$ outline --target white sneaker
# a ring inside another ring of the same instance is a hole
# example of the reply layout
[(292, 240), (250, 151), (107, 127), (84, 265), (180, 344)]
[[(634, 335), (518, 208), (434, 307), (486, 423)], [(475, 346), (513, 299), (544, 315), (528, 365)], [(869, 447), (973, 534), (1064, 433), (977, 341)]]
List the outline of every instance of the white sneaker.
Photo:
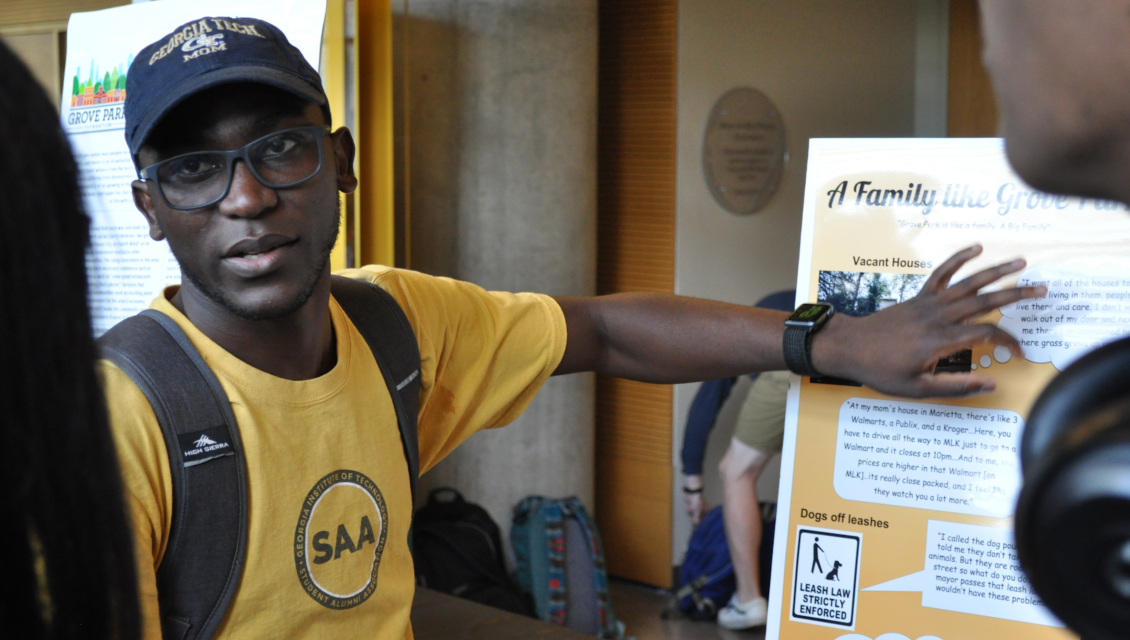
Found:
[(748, 629), (766, 624), (768, 610), (767, 601), (763, 596), (746, 603), (738, 603), (736, 593), (727, 604), (719, 613), (717, 617), (718, 626), (731, 630), (741, 630)]

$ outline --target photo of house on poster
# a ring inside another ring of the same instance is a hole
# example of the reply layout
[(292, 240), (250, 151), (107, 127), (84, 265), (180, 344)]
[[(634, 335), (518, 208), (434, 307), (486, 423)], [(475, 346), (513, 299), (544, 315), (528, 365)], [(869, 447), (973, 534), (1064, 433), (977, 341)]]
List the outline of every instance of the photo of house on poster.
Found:
[[(61, 106), (62, 123), (75, 157), (86, 212), (91, 219), (91, 246), (87, 258), (92, 319), (96, 337), (123, 319), (145, 309), (164, 287), (181, 283), (180, 270), (166, 243), (151, 240), (143, 217), (134, 206), (130, 183), (138, 177), (124, 138), (124, 105), (128, 69), (139, 50), (183, 24), (206, 16), (259, 18), (279, 26), (315, 69), (319, 67), (326, 0), (164, 0), (71, 15), (67, 30), (67, 50)], [(181, 55), (190, 55), (198, 40), (190, 38), (179, 46)]]
[(999, 285), (1044, 284), (1048, 296), (1011, 305), (978, 320), (997, 325), (1020, 340), (1023, 354), (984, 346), (941, 358), (936, 371), (974, 371), (994, 378), (998, 391), (971, 399), (896, 400), (846, 380), (794, 377), (789, 391), (776, 533), (767, 638), (787, 640), (862, 640), (884, 638), (947, 640), (1062, 640), (1075, 637), (1044, 607), (1018, 566), (1011, 525), (1021, 480), (1017, 448), (1029, 407), (1046, 384), (1069, 364), (1092, 349), (1130, 333), (1130, 210), (1118, 203), (1045, 194), (1028, 187), (1009, 168), (1000, 139), (816, 139), (810, 143), (796, 303), (827, 301), (845, 315), (864, 316), (914, 296), (934, 269), (959, 249), (981, 242), (985, 252), (955, 276), (955, 282), (987, 266), (1025, 257), (1029, 267)]

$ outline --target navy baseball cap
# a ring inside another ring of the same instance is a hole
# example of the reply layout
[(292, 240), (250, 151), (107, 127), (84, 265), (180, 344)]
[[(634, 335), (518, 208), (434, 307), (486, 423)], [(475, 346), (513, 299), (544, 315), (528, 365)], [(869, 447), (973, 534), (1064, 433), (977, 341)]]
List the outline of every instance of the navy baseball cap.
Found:
[(323, 108), (328, 123), (330, 119), (329, 105), (319, 75), (279, 29), (270, 23), (252, 18), (205, 17), (184, 24), (142, 50), (133, 61), (128, 71), (124, 109), (126, 140), (136, 165), (139, 150), (158, 122), (171, 110), (193, 94), (218, 85), (239, 82), (252, 82), (266, 84), (289, 92)]

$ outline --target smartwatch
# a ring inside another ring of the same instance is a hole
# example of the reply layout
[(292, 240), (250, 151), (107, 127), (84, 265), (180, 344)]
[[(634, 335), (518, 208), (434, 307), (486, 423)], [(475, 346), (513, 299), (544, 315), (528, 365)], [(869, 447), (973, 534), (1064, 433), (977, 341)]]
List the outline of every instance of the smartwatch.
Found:
[(826, 303), (802, 304), (785, 320), (785, 328), (783, 342), (784, 359), (789, 370), (800, 375), (812, 377), (820, 375), (814, 368), (811, 361), (811, 343), (813, 334), (824, 326), (834, 314), (834, 306)]

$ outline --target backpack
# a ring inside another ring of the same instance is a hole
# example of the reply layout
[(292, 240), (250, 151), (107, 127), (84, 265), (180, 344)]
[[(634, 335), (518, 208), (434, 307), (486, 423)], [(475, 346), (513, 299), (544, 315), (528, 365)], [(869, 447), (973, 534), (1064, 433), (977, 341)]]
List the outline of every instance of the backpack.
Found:
[[(673, 606), (691, 618), (697, 620), (714, 619), (721, 608), (725, 607), (737, 589), (724, 527), (722, 507), (718, 506), (709, 512), (692, 534), (680, 573), (680, 588), (675, 592)], [(759, 586), (763, 594), (768, 594), (771, 569), (773, 540), (775, 527), (776, 503), (762, 503), (760, 507), (762, 515), (762, 538), (758, 554), (759, 560)]]
[[(171, 318), (155, 310), (146, 310), (117, 324), (97, 340), (103, 357), (116, 365), (139, 387), (150, 403), (161, 427), (169, 457), (173, 491), (172, 522), (166, 553), (156, 575), (162, 636), (167, 640), (208, 640), (215, 634), (239, 585), (246, 553), (248, 518), (247, 472), (238, 427), (223, 388), (187, 336)], [(367, 342), (382, 373), (393, 403), (409, 470), (413, 505), (417, 486), (419, 457), (416, 427), (420, 382), (420, 354), (411, 326), (394, 298), (382, 289), (365, 281), (332, 276), (331, 293)], [(206, 435), (211, 444), (203, 449), (192, 444)]]
[(416, 512), (413, 522), (413, 556), (417, 581), (420, 586), (525, 616), (534, 617), (532, 602), (514, 583), (506, 568), (499, 527), (481, 506), (466, 501), (457, 490), (445, 487), (432, 490), (426, 505)]
[(595, 524), (578, 499), (553, 500), (539, 496), (528, 496), (515, 508), (510, 535), (516, 558), (516, 578), (520, 587), (533, 598), (538, 618), (548, 622), (602, 638), (624, 638), (624, 627), (616, 618), (609, 595), (602, 543)]

